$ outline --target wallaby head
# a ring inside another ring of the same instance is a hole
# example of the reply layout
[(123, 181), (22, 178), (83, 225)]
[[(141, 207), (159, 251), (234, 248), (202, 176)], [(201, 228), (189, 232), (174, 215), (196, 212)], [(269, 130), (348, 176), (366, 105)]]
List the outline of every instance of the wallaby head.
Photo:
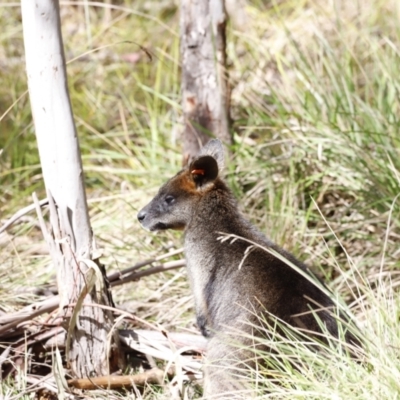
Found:
[(224, 152), (223, 147), (220, 141), (215, 139), (210, 141), (203, 147), (198, 155), (189, 165), (168, 181), (160, 188), (158, 193), (149, 204), (142, 209), (138, 214), (138, 219), (144, 228), (153, 231), (169, 229), (175, 229), (180, 230), (184, 229), (190, 221), (196, 208), (196, 204), (213, 185), (224, 165)]

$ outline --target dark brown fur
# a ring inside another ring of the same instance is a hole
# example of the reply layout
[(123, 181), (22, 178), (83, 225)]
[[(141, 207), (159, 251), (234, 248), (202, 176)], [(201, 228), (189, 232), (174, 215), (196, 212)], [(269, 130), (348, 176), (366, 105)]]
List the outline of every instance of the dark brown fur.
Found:
[[(194, 296), (198, 325), (203, 335), (210, 338), (208, 346), (208, 363), (205, 380), (205, 398), (249, 398), (250, 394), (239, 394), (243, 386), (234, 376), (234, 358), (241, 362), (250, 355), (244, 350), (233, 351), (234, 347), (226, 343), (226, 335), (249, 345), (251, 341), (234, 332), (242, 331), (250, 337), (254, 332), (250, 324), (258, 326), (262, 315), (267, 319), (271, 314), (294, 327), (315, 335), (322, 332), (311, 310), (315, 312), (331, 334), (337, 337), (337, 327), (333, 302), (317, 286), (283, 261), (259, 247), (253, 246), (245, 257), (246, 252), (253, 242), (262, 247), (276, 251), (306, 274), (310, 274), (307, 267), (268, 239), (251, 225), (241, 214), (232, 193), (218, 175), (223, 165), (223, 148), (219, 141), (211, 140), (192, 163), (161, 187), (155, 198), (139, 212), (138, 217), (143, 226), (150, 230), (173, 229), (185, 229), (185, 252), (189, 279)], [(222, 233), (233, 235), (244, 239), (221, 241)]]

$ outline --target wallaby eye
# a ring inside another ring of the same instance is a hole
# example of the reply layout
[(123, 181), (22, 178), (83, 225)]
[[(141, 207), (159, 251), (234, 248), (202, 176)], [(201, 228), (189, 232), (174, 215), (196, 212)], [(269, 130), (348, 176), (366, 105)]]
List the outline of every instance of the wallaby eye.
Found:
[(175, 200), (175, 198), (171, 195), (167, 195), (165, 198), (165, 202), (169, 205), (173, 203)]

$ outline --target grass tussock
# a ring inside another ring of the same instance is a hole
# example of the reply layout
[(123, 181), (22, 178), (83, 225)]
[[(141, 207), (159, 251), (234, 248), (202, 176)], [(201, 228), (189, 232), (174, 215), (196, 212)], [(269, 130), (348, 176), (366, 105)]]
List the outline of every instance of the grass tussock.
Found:
[[(345, 352), (328, 351), (320, 358), (299, 342), (293, 347), (277, 340), (279, 359), (271, 361), (279, 373), (279, 385), (264, 379), (266, 371), (256, 371), (254, 380), (270, 390), (259, 398), (338, 399), (393, 399), (399, 396), (400, 369), (399, 302), (400, 268), (399, 223), (400, 201), (399, 115), (400, 5), (394, 0), (367, 0), (360, 2), (284, 1), (248, 1), (239, 26), (237, 17), (229, 26), (227, 47), (232, 94), (232, 113), (236, 143), (226, 176), (244, 211), (268, 236), (323, 274), (332, 290), (347, 302), (362, 335), (365, 361), (354, 363)], [(179, 235), (169, 232), (155, 237), (139, 229), (135, 214), (155, 192), (160, 183), (179, 170), (181, 118), (179, 63), (179, 16), (175, 1), (60, 2), (71, 96), (82, 152), (93, 230), (104, 252), (103, 260), (109, 271), (121, 269), (180, 245)], [(0, 0), (0, 201), (0, 222), (31, 202), (31, 193), (36, 190), (42, 198), (44, 191), (29, 105), (24, 63), (21, 18), (18, 5)], [(13, 311), (41, 297), (34, 288), (54, 285), (54, 273), (34, 214), (29, 214), (0, 236), (0, 313)], [(194, 316), (184, 269), (152, 276), (114, 290), (115, 302), (126, 305), (130, 311), (173, 330), (194, 330)], [(22, 369), (18, 381), (0, 382), (0, 398), (19, 394), (25, 382)], [(144, 398), (167, 398), (151, 387)], [(295, 356), (298, 361), (296, 370), (284, 359)]]

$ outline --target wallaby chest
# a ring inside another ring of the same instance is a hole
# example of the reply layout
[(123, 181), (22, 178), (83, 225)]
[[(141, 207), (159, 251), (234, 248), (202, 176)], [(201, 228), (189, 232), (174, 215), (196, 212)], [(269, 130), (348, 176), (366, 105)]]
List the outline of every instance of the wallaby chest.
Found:
[(217, 238), (221, 235), (218, 231), (210, 229), (207, 234), (202, 235), (196, 230), (187, 232), (185, 236), (185, 253), (187, 264), (187, 272), (195, 303), (197, 322), (204, 336), (210, 336), (210, 332), (221, 330), (222, 326), (234, 325), (239, 315), (245, 313), (245, 309), (249, 304), (249, 299), (253, 294), (251, 290), (246, 289), (247, 283), (255, 271), (248, 269), (240, 270), (240, 263), (244, 252), (239, 250), (240, 256), (234, 249), (238, 246), (233, 246), (226, 243), (222, 243)]
[(184, 243), (188, 277), (194, 299), (197, 321), (199, 327), (204, 336), (209, 336), (209, 330), (212, 329), (212, 322), (209, 313), (209, 303), (210, 299), (207, 298), (207, 288), (213, 278), (214, 271), (217, 268), (215, 256), (204, 240), (198, 240), (195, 234), (187, 233), (185, 236), (185, 243)]

